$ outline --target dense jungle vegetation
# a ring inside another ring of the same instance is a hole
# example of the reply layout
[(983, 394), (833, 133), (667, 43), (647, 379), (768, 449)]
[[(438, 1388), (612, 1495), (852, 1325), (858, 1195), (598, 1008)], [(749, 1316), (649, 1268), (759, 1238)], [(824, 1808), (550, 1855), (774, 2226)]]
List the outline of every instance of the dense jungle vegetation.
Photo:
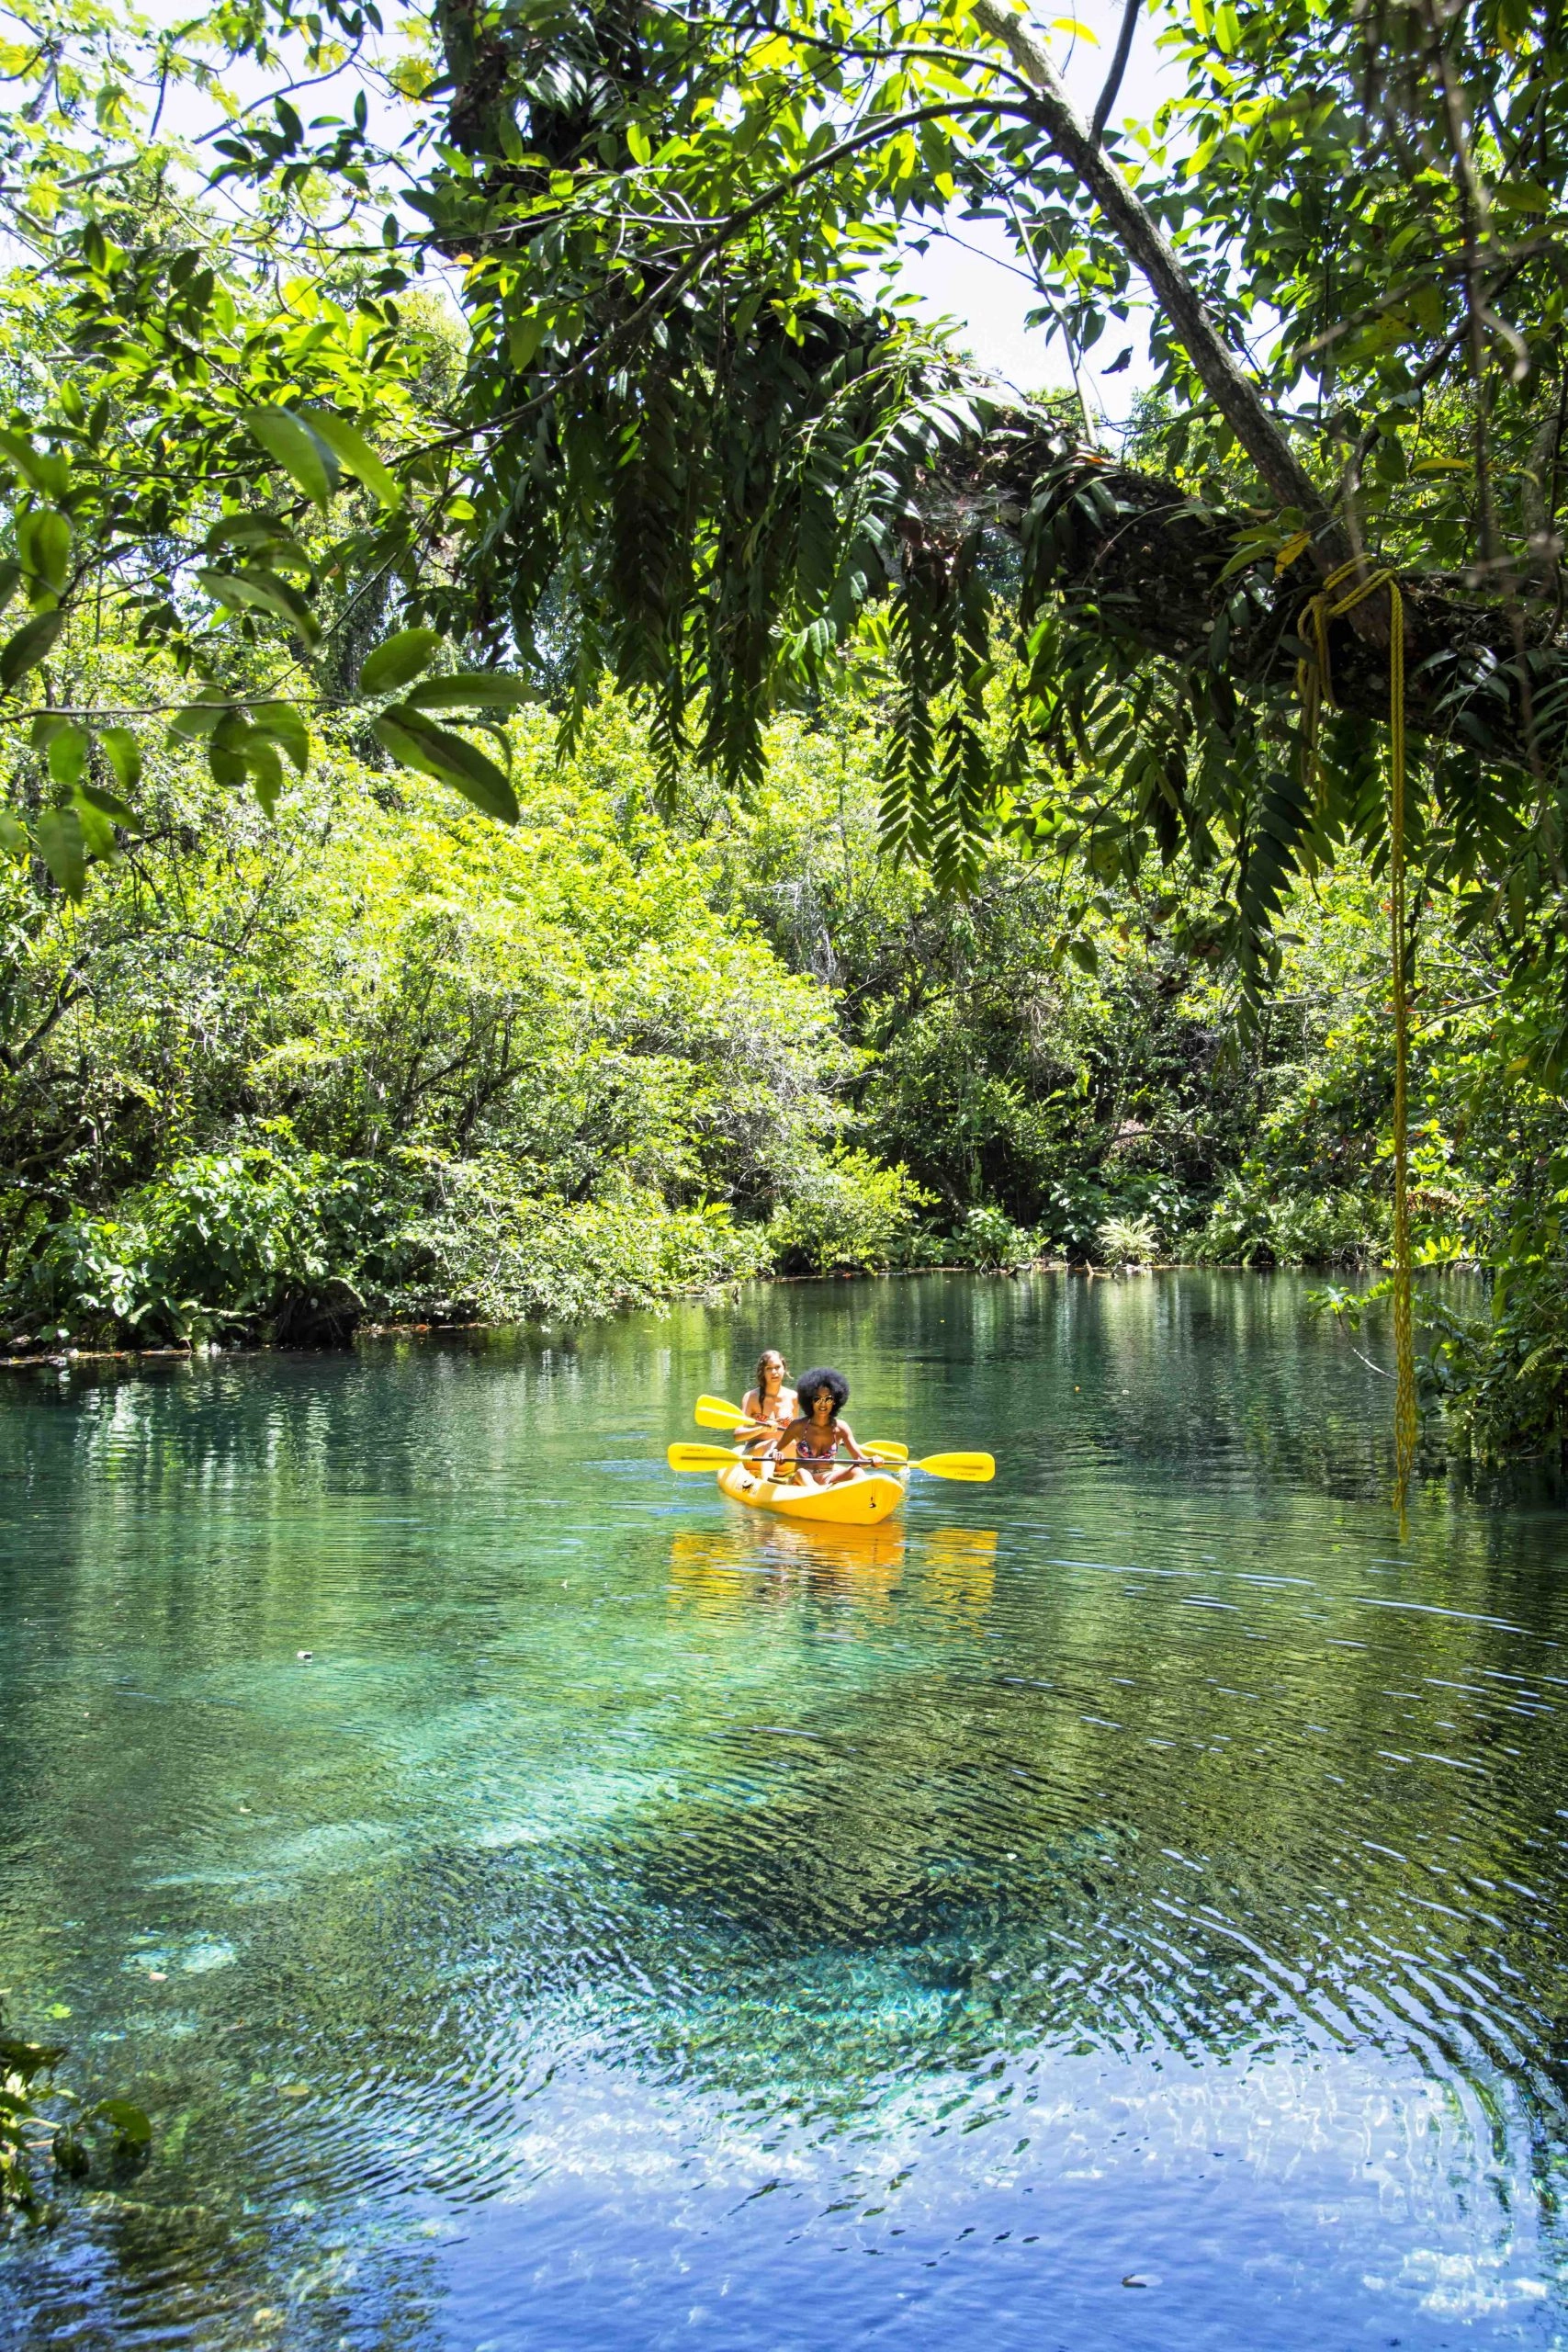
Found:
[[(1179, 6), (1159, 20), (1185, 87), (1153, 124), (1073, 115), (1041, 35), (993, 0), (902, 12), (444, 6), (393, 30), (368, 6), (260, 0), (158, 26), (80, 0), (10, 16), (4, 361), (0, 875), (0, 1315), (15, 1346), (337, 1337), (367, 1320), (576, 1316), (754, 1272), (1172, 1259), (1393, 1271), (1396, 1356), (1409, 1387), (1408, 1271), (1476, 1262), (1497, 1278), (1490, 1316), (1457, 1317), (1433, 1274), (1422, 1376), (1459, 1439), (1492, 1454), (1558, 1442), (1568, 1396), (1563, 1164), (1562, 469), (1562, 28), (1529, 7)], [(1120, 445), (1070, 401), (1006, 393), (898, 308), (897, 241), (957, 214), (1003, 220), (1070, 356), (1145, 313), (1160, 379)]]
[[(503, 830), (434, 785), (329, 741), (269, 811), (221, 789), (188, 744), (151, 752), (140, 786), (143, 829), (71, 899), (13, 859), (5, 866), (2, 1290), (13, 1345), (147, 1345), (265, 1338), (320, 1345), (374, 1319), (568, 1318), (768, 1270), (820, 1273), (936, 1263), (1005, 1269), (1047, 1256), (1111, 1268), (1158, 1260), (1376, 1269), (1388, 1250), (1391, 1041), (1384, 1001), (1382, 886), (1351, 865), (1294, 897), (1276, 988), (1249, 1023), (1220, 952), (1224, 900), (1196, 876), (1158, 865), (1078, 905), (1069, 868), (998, 844), (963, 900), (880, 850), (876, 807), (886, 681), (867, 662), (816, 713), (774, 723), (761, 787), (743, 797), (691, 776), (676, 820), (660, 813), (646, 730), (627, 698), (607, 691), (565, 760), (545, 710), (511, 721), (520, 824)], [(1496, 1260), (1551, 1162), (1555, 1102), (1522, 1077), (1519, 1013), (1500, 1016), (1505, 970), (1438, 905), (1426, 913), (1416, 1164), (1422, 1256), (1434, 1266)]]

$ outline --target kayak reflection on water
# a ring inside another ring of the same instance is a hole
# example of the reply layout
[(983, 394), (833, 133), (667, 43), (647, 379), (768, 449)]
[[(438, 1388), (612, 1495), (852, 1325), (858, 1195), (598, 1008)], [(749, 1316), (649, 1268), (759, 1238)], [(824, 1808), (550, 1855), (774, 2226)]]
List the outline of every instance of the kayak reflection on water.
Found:
[(995, 1585), (997, 1530), (953, 1527), (935, 1528), (911, 1544), (902, 1525), (893, 1522), (858, 1528), (772, 1520), (714, 1532), (683, 1532), (671, 1538), (668, 1589), (671, 1605), (715, 1620), (736, 1619), (760, 1605), (775, 1609), (806, 1591), (830, 1592), (863, 1606), (886, 1601), (902, 1586), (907, 1566), (914, 1568), (913, 1594), (948, 1619), (977, 1628), (988, 1611)]

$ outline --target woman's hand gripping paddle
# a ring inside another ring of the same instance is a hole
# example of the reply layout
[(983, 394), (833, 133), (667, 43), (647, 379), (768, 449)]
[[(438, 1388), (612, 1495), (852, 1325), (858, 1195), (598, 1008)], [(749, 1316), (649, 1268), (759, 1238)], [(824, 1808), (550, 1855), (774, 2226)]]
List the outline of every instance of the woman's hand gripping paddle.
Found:
[[(697, 1401), (694, 1415), (699, 1425), (708, 1428), (732, 1430), (742, 1435), (760, 1435), (772, 1432), (776, 1425), (752, 1421), (731, 1403), (712, 1396), (702, 1396)], [(908, 1463), (908, 1449), (894, 1442), (867, 1442), (864, 1451), (896, 1464)]]

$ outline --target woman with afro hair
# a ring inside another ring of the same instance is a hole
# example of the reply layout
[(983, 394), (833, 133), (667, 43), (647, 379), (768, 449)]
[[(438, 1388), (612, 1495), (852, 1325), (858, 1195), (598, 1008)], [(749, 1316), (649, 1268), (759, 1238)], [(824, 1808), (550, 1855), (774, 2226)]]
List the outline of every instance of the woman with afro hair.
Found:
[(871, 1464), (871, 1458), (858, 1445), (850, 1428), (837, 1418), (849, 1398), (849, 1385), (841, 1374), (830, 1368), (816, 1367), (803, 1374), (796, 1385), (798, 1418), (790, 1422), (779, 1441), (776, 1458), (782, 1463), (793, 1463), (799, 1480), (830, 1486), (854, 1477), (856, 1464)]

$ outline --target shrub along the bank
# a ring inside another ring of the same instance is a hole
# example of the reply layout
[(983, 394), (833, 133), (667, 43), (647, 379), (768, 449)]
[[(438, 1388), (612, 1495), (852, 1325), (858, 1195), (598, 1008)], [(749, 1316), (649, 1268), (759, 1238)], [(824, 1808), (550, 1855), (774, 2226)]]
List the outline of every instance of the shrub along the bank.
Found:
[(733, 1280), (775, 1262), (770, 1223), (802, 1203), (820, 1257), (878, 1263), (876, 1238), (899, 1225), (900, 1177), (840, 1148), (845, 1052), (827, 989), (788, 970), (750, 923), (710, 906), (704, 856), (652, 812), (646, 758), (623, 708), (604, 713), (575, 770), (554, 763), (547, 721), (517, 730), (524, 823), (506, 832), (435, 787), (386, 777), (328, 745), (272, 820), (214, 791), (187, 752), (171, 751), (143, 786), (153, 826), (114, 866), (95, 871), (81, 910), (35, 890), (19, 863), (0, 861), (0, 1002), (7, 1026), (0, 1092), (0, 1325), (17, 1334), (142, 1343), (226, 1333), (295, 1341), (343, 1336), (365, 1317), (576, 1317)]

